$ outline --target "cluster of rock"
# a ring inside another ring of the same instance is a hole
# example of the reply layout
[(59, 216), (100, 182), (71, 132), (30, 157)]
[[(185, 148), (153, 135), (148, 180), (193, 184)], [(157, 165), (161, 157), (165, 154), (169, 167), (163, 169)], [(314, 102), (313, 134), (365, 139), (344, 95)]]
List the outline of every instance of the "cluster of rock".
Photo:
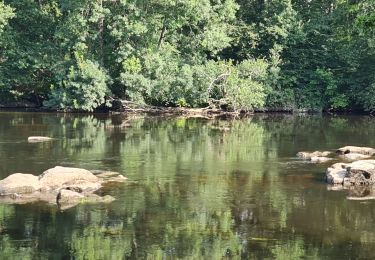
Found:
[(70, 208), (82, 202), (89, 203), (106, 203), (111, 202), (115, 199), (108, 195), (102, 197), (94, 193), (100, 189), (104, 184), (112, 182), (123, 182), (127, 179), (120, 174), (115, 172), (110, 172), (96, 171), (94, 173), (84, 169), (63, 167), (58, 166), (42, 173), (41, 175), (37, 176), (31, 174), (15, 173), (0, 181), (0, 202), (21, 204), (40, 201), (56, 204), (62, 209)]
[(326, 179), (327, 183), (334, 185), (331, 189), (337, 190), (338, 189), (349, 189), (349, 199), (375, 199), (375, 160), (371, 159), (375, 154), (375, 149), (368, 147), (346, 146), (341, 148), (337, 149), (335, 153), (327, 152), (301, 152), (297, 154), (300, 158), (312, 161), (313, 162), (325, 162), (329, 160), (334, 160), (338, 161), (342, 160), (345, 162), (336, 162), (326, 170)]
[(350, 163), (336, 163), (329, 167), (326, 172), (326, 179), (328, 183), (333, 184), (338, 184), (346, 186), (359, 185), (371, 185), (375, 183), (375, 160), (360, 160)]
[(326, 174), (326, 181), (332, 185), (328, 188), (331, 190), (348, 190), (349, 194), (347, 198), (351, 200), (364, 200), (375, 199), (375, 160), (360, 160), (350, 163), (336, 163), (327, 169)]
[(331, 160), (333, 159), (329, 157), (327, 157), (331, 155), (331, 152), (327, 151), (322, 152), (320, 151), (317, 151), (313, 152), (301, 152), (297, 153), (297, 156), (302, 159), (311, 161), (312, 162), (321, 163), (326, 162)]
[(316, 163), (324, 163), (333, 160), (339, 160), (352, 161), (356, 161), (360, 160), (367, 159), (375, 155), (375, 148), (365, 147), (350, 146), (346, 146), (341, 148), (337, 149), (335, 153), (328, 151), (301, 152), (297, 153), (297, 156), (302, 159), (310, 161)]
[(335, 152), (347, 160), (352, 161), (367, 159), (375, 155), (375, 150), (374, 148), (366, 147), (348, 146), (347, 146), (340, 148)]

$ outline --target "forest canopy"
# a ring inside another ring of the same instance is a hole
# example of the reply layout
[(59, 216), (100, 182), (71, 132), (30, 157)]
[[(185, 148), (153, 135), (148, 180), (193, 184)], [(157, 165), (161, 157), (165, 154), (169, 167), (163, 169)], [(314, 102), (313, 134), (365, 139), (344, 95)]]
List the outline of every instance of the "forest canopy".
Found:
[(0, 0), (0, 103), (27, 100), (48, 107), (65, 110), (70, 109), (92, 111), (106, 103), (112, 98), (120, 98), (135, 102), (161, 106), (205, 107), (213, 100), (224, 100), (232, 109), (249, 110), (262, 107), (284, 109), (343, 110), (354, 109), (375, 112), (375, 1), (369, 0), (149, 0)]

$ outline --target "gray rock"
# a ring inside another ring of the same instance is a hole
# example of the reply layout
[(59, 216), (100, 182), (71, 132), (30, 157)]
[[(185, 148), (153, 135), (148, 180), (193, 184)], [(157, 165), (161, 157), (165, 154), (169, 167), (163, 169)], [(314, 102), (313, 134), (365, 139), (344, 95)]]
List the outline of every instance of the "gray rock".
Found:
[(62, 189), (58, 194), (56, 200), (57, 203), (60, 204), (77, 204), (84, 200), (85, 195), (84, 197), (84, 195), (77, 192), (65, 189)]
[(366, 147), (350, 146), (347, 146), (337, 149), (336, 153), (341, 154), (357, 153), (358, 154), (369, 155), (371, 156), (375, 154), (375, 150), (374, 148)]
[(40, 184), (37, 176), (30, 174), (15, 173), (11, 175), (0, 181), (0, 195), (20, 194), (31, 193), (38, 191), (40, 188)]
[(361, 160), (362, 161), (357, 161), (347, 166), (347, 174), (349, 179), (348, 182), (353, 185), (365, 185), (374, 184), (375, 182), (375, 165), (371, 161)]
[(0, 198), (0, 203), (9, 204), (23, 204), (36, 202), (40, 201), (42, 202), (46, 202), (51, 204), (55, 204), (56, 203), (56, 199), (57, 193), (47, 193), (36, 191), (37, 192), (30, 193), (26, 193), (22, 194), (16, 193), (5, 195), (1, 195)]
[(45, 191), (59, 189), (63, 187), (75, 186), (79, 186), (79, 184), (83, 184), (83, 186), (90, 186), (91, 188), (96, 185), (91, 186), (87, 183), (99, 183), (99, 179), (93, 174), (89, 171), (84, 169), (77, 168), (73, 168), (57, 166), (57, 167), (48, 170), (44, 172), (39, 176), (39, 180), (42, 190)]
[(344, 178), (345, 178), (347, 173), (346, 169), (338, 169), (328, 168), (326, 174), (326, 179), (328, 183), (333, 184), (339, 184), (343, 185), (344, 183)]
[(344, 179), (346, 175), (347, 169), (346, 171), (346, 166), (349, 164), (341, 163), (336, 163), (334, 164), (326, 170), (326, 181), (331, 184), (342, 184), (344, 183)]
[(34, 143), (43, 142), (52, 141), (53, 139), (53, 138), (41, 136), (32, 136), (28, 137), (28, 142), (30, 143)]
[(317, 163), (324, 163), (329, 161), (333, 159), (334, 158), (326, 157), (328, 156), (332, 153), (328, 151), (316, 151), (314, 152), (301, 152), (297, 153), (297, 156), (302, 159), (312, 161), (310, 162)]
[(333, 160), (333, 158), (325, 157), (315, 156), (310, 158), (311, 162), (316, 163), (323, 163)]
[(371, 155), (367, 155), (358, 153), (346, 153), (348, 154), (343, 154), (342, 157), (346, 160), (350, 161), (354, 161), (366, 159), (371, 157)]
[(62, 189), (58, 194), (56, 198), (56, 202), (59, 207), (61, 210), (65, 210), (73, 207), (77, 205), (82, 202), (83, 202), (85, 196), (77, 192), (65, 189)]
[(331, 184), (352, 185), (369, 185), (375, 183), (375, 160), (361, 160), (349, 164), (337, 163), (328, 168), (326, 172), (326, 178), (327, 182)]
[(314, 151), (316, 152), (301, 152), (297, 153), (297, 157), (301, 158), (302, 159), (311, 160), (311, 158), (316, 157), (326, 157), (330, 155), (332, 153), (328, 151), (322, 151), (324, 152), (318, 151)]
[(63, 167), (58, 166), (48, 170), (39, 176), (35, 176), (30, 174), (23, 174), (19, 173), (13, 174), (0, 181), (0, 202), (4, 203), (21, 204), (42, 201), (59, 205), (60, 209), (65, 209), (70, 208), (80, 203), (109, 203), (115, 199), (109, 195), (102, 197), (92, 193), (103, 187), (101, 183), (114, 182), (123, 182), (127, 179), (119, 173), (113, 172), (101, 172), (97, 174), (102, 178), (99, 178), (89, 171), (84, 169)]
[(90, 193), (94, 192), (98, 190), (102, 187), (100, 182), (95, 182), (83, 180), (74, 180), (67, 182), (62, 185), (63, 188), (81, 193)]

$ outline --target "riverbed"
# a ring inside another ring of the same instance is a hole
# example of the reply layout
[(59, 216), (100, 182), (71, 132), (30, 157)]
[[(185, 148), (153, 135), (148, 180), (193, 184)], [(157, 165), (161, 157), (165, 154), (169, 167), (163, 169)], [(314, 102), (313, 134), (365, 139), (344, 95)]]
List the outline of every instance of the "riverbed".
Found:
[[(264, 258), (291, 259), (307, 258), (326, 259), (375, 258), (375, 230), (373, 226), (375, 219), (375, 201), (349, 201), (346, 191), (333, 191), (324, 181), (324, 171), (331, 163), (315, 164), (298, 159), (295, 154), (300, 151), (328, 150), (333, 151), (340, 146), (351, 145), (375, 147), (375, 119), (368, 116), (282, 115), (264, 114), (229, 120), (177, 117), (154, 117), (118, 114), (114, 115), (102, 114), (91, 115), (46, 113), (18, 113), (2, 112), (0, 116), (0, 179), (17, 172), (39, 175), (45, 170), (56, 166), (77, 167), (93, 170), (106, 170), (119, 172), (129, 179), (126, 183), (112, 185), (101, 190), (99, 195), (112, 195), (116, 200), (110, 204), (82, 204), (67, 210), (61, 210), (54, 204), (38, 203), (19, 205), (0, 204), (0, 259), (223, 259), (260, 259)], [(55, 138), (50, 143), (27, 143), (28, 136), (46, 136)]]

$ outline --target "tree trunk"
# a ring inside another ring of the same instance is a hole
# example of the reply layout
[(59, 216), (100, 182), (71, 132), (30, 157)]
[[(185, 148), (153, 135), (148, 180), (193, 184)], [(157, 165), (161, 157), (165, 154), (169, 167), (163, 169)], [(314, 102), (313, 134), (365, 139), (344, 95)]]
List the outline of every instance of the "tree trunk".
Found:
[[(100, 56), (100, 60), (102, 66), (104, 62), (104, 19), (102, 16), (99, 21), (99, 40)], [(100, 1), (100, 6), (102, 10), (103, 7), (103, 0), (98, 0)]]
[(159, 50), (161, 46), (166, 32), (166, 19), (164, 19), (163, 25), (160, 36), (158, 41), (158, 45), (157, 47)]

